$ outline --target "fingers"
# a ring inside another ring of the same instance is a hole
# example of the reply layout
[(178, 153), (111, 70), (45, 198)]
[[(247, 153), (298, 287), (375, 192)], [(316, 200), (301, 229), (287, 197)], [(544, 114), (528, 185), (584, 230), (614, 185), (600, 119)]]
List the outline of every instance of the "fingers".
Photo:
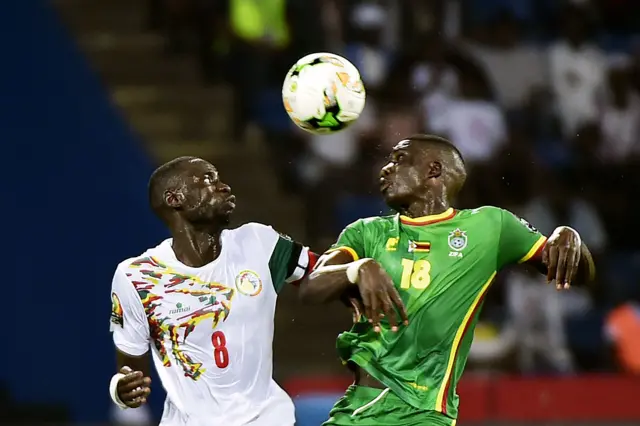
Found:
[(557, 289), (562, 289), (565, 281), (567, 260), (570, 248), (566, 246), (562, 246), (558, 248), (558, 258), (556, 267), (556, 271), (555, 280)]
[(389, 277), (387, 284), (388, 291), (388, 295), (392, 304), (393, 313), (395, 319), (396, 310), (400, 313), (400, 317), (404, 325), (409, 325), (408, 316), (403, 302), (400, 295)]
[(121, 399), (125, 404), (134, 403), (138, 403), (138, 402), (142, 403), (146, 402), (146, 397), (150, 394), (151, 390), (149, 387), (142, 387), (134, 390), (128, 393), (122, 394)]
[(558, 257), (558, 248), (553, 244), (548, 244), (547, 261), (547, 283), (551, 283), (556, 276), (557, 265)]
[(571, 284), (577, 273), (580, 261), (581, 254), (580, 249), (573, 246), (567, 258), (565, 275), (564, 279), (563, 288), (566, 289), (570, 288)]
[(359, 322), (361, 317), (365, 311), (363, 305), (360, 300), (357, 299), (350, 296), (349, 301), (353, 309), (353, 321), (354, 323)]
[(147, 377), (143, 377), (143, 373), (139, 371), (131, 371), (130, 368), (127, 367), (120, 370), (124, 375), (123, 369), (130, 372), (118, 382), (117, 393), (123, 403), (132, 408), (138, 407), (145, 403), (147, 398), (151, 391), (150, 387), (151, 379)]
[(365, 273), (361, 273), (358, 285), (364, 308), (364, 312), (368, 320), (372, 325), (375, 332), (381, 332), (381, 319), (386, 318), (393, 332), (398, 331), (398, 312), (400, 313), (400, 317), (405, 324), (408, 324), (408, 317), (401, 298), (391, 279), (385, 271), (380, 268), (376, 269), (373, 267)]
[(144, 382), (144, 378), (143, 373), (139, 371), (134, 371), (136, 372), (131, 372), (119, 380), (117, 387), (119, 392), (124, 392), (129, 391), (135, 388), (142, 386)]
[(148, 391), (145, 396), (138, 397), (134, 399), (129, 400), (123, 399), (121, 398), (122, 401), (127, 407), (132, 408), (137, 408), (143, 405), (147, 402), (147, 396), (150, 392), (150, 388), (146, 390)]
[(400, 318), (401, 318), (404, 325), (408, 325), (409, 323), (408, 315), (406, 311), (406, 309), (402, 300), (398, 292), (394, 287), (391, 293), (392, 295), (391, 297), (394, 304), (400, 314)]
[(371, 293), (370, 298), (371, 303), (370, 316), (368, 314), (369, 321), (374, 327), (374, 331), (379, 332), (381, 331), (380, 323), (383, 318), (387, 319), (392, 331), (398, 331), (398, 312), (400, 312), (400, 317), (405, 325), (408, 324), (408, 316), (401, 298), (399, 294), (393, 285), (390, 279), (383, 288), (380, 288), (376, 291)]
[(373, 319), (372, 304), (370, 291), (362, 290), (360, 291), (361, 295), (364, 309), (364, 313), (369, 322), (372, 323)]
[(380, 317), (386, 317), (388, 322), (391, 327), (392, 331), (396, 332), (398, 330), (398, 326), (397, 317), (394, 305), (391, 298), (390, 291), (382, 293), (383, 300), (382, 301), (382, 309), (384, 314)]
[(371, 300), (371, 316), (368, 317), (370, 323), (374, 326), (374, 331), (379, 332), (380, 330), (380, 310), (381, 306), (378, 292), (372, 292), (370, 300)]

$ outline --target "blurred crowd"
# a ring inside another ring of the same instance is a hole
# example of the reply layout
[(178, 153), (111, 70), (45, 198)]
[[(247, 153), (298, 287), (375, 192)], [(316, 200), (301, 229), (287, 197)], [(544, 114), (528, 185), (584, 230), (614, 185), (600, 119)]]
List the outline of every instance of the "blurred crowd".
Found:
[[(547, 235), (560, 223), (577, 229), (593, 252), (600, 271), (596, 285), (558, 294), (539, 277), (514, 270), (502, 275), (484, 309), (469, 363), (479, 370), (512, 369), (528, 373), (565, 373), (614, 369), (640, 374), (640, 288), (635, 277), (640, 276), (640, 230), (633, 221), (638, 210), (633, 187), (640, 182), (640, 2), (629, 0), (232, 0), (150, 0), (149, 26), (166, 35), (168, 55), (193, 54), (200, 60), (204, 84), (226, 82), (236, 89), (235, 137), (240, 145), (249, 126), (259, 127), (269, 144), (284, 189), (298, 193), (308, 205), (308, 237), (321, 251), (351, 220), (387, 211), (376, 191), (377, 174), (387, 152), (401, 137), (422, 131), (448, 136), (460, 149), (472, 173), (457, 206), (461, 208), (490, 204), (504, 207), (526, 218)], [(349, 129), (331, 136), (313, 137), (294, 128), (284, 113), (279, 95), (284, 74), (300, 56), (317, 51), (328, 51), (344, 55), (360, 69), (368, 93), (367, 105), (361, 119)]]

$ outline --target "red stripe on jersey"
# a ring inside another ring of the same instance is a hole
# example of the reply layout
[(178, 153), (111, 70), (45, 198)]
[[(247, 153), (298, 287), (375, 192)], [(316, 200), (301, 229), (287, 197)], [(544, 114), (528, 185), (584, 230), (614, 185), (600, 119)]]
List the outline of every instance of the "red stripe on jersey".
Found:
[[(457, 361), (457, 357), (460, 345), (457, 346), (454, 356), (454, 363), (452, 366), (452, 373), (445, 387), (441, 409), (441, 412), (446, 415), (447, 413), (447, 409), (448, 395), (453, 378), (453, 371), (455, 368), (455, 361)], [(471, 323), (473, 323), (474, 318), (484, 301), (484, 299), (488, 291), (485, 291), (474, 308), (472, 313), (461, 335), (460, 342), (464, 339)]]
[(530, 260), (533, 259), (541, 259), (541, 256), (544, 249), (548, 241), (549, 240), (544, 240), (546, 241), (542, 244), (540, 246), (533, 255)]
[(320, 256), (317, 254), (309, 250), (308, 253), (308, 264), (306, 268), (305, 272), (302, 278), (291, 283), (292, 285), (297, 286), (301, 283), (301, 281), (305, 278), (312, 272), (316, 265)]

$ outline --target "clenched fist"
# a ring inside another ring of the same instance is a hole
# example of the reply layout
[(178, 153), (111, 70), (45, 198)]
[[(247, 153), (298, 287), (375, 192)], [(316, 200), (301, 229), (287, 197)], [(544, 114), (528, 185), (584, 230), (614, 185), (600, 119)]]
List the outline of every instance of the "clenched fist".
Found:
[(120, 400), (129, 408), (135, 408), (139, 407), (147, 402), (147, 398), (151, 391), (150, 386), (152, 380), (148, 377), (144, 377), (144, 374), (140, 371), (134, 371), (130, 368), (125, 366), (120, 369), (119, 373), (126, 375), (118, 381), (117, 388), (117, 394)]

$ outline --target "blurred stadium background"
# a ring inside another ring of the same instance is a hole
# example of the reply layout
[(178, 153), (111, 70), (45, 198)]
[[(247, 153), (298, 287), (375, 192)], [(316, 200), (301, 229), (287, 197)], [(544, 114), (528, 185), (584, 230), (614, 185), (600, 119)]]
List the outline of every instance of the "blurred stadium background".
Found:
[[(4, 0), (0, 8), (0, 127), (4, 162), (1, 173), (9, 194), (2, 209), (9, 272), (4, 272), (2, 312), (6, 319), (0, 356), (0, 424), (156, 424), (164, 401), (158, 380), (148, 409), (113, 412), (106, 390), (115, 362), (108, 327), (110, 281), (115, 264), (155, 243), (167, 234), (146, 207), (146, 181), (155, 165), (179, 155), (197, 155), (213, 161), (239, 197), (236, 223), (260, 220), (321, 251), (351, 219), (383, 212), (373, 179), (387, 149), (402, 137), (422, 130), (451, 136), (474, 170), (459, 207), (493, 204), (513, 210), (547, 233), (562, 222), (579, 230), (595, 254), (600, 272), (597, 286), (558, 295), (537, 278), (508, 270), (494, 286), (478, 328), (467, 374), (459, 390), (462, 397), (460, 424), (638, 424), (640, 420), (640, 256), (637, 193), (640, 181), (640, 2), (632, 0), (59, 0)], [(279, 304), (275, 350), (275, 376), (296, 399), (300, 426), (318, 426), (350, 379), (334, 354), (334, 337), (350, 325), (350, 314), (339, 306), (314, 309), (299, 306), (293, 289), (284, 293)], [(355, 127), (332, 137), (312, 138), (293, 128), (280, 105), (280, 83), (288, 67), (302, 54), (325, 50), (345, 55), (360, 68), (369, 94), (366, 112)]]

